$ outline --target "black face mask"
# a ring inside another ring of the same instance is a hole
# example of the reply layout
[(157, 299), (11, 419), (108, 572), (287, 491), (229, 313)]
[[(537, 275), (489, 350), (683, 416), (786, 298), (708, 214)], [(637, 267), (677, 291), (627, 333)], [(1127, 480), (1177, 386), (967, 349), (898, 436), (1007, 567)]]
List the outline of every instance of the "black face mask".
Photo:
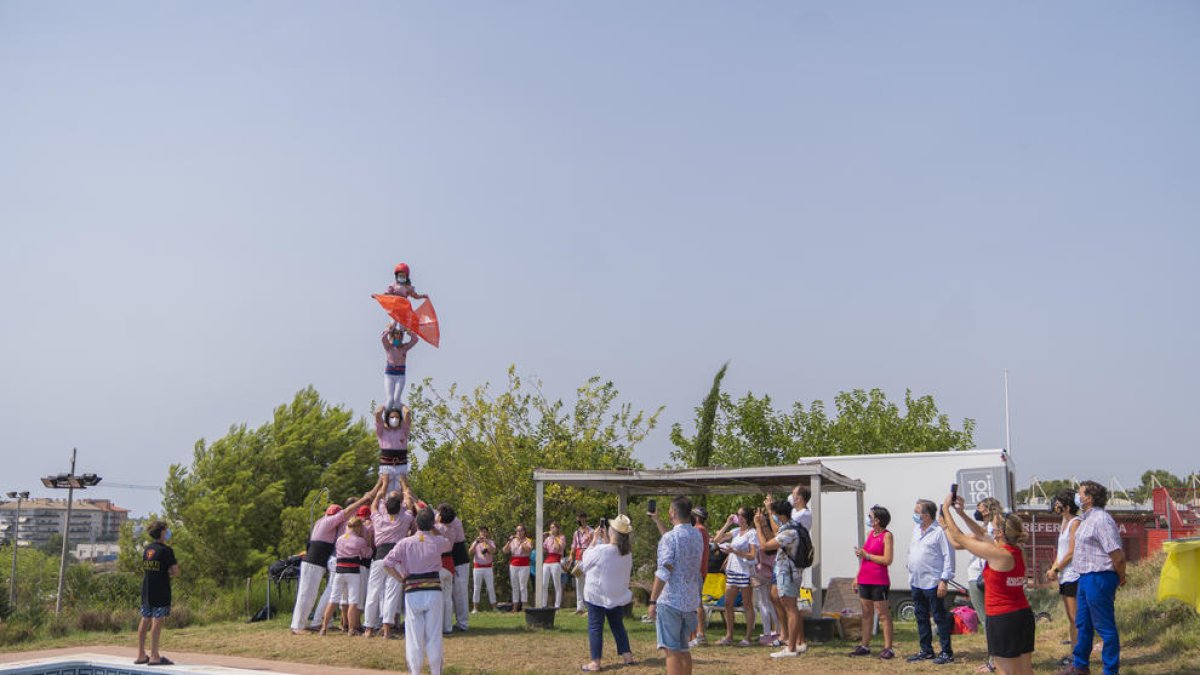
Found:
[(973, 514), (973, 518), (978, 521), (983, 521), (984, 517), (982, 513), (979, 509), (976, 509)]

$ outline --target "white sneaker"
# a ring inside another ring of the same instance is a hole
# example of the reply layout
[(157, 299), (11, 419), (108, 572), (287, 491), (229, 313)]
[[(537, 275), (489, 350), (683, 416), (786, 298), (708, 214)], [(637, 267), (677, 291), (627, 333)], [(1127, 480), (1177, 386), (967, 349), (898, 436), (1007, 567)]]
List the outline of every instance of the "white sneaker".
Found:
[(477, 609), (473, 609), (470, 613), (474, 615), (474, 614), (478, 614), (478, 609), (476, 608)]
[(797, 646), (796, 654), (802, 654), (808, 652), (808, 647), (807, 643), (803, 643)]
[(798, 652), (789, 650), (789, 649), (785, 647), (778, 651), (771, 653), (770, 656), (772, 658), (784, 658), (795, 657), (799, 655)]

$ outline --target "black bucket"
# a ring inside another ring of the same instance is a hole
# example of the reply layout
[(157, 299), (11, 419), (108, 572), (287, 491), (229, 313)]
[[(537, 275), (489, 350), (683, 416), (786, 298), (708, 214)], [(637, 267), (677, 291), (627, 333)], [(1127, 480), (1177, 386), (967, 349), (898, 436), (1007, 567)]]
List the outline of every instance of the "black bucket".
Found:
[(554, 621), (557, 609), (553, 607), (542, 607), (538, 608), (528, 608), (524, 609), (527, 627), (541, 629), (552, 629), (554, 626)]
[(806, 642), (823, 643), (829, 642), (833, 640), (836, 632), (836, 620), (832, 618), (813, 618), (804, 618), (804, 636)]

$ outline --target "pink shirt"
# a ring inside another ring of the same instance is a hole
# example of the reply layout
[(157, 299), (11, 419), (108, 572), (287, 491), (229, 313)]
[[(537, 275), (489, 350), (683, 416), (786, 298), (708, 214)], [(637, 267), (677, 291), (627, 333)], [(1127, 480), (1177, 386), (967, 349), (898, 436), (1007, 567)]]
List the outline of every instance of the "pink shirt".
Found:
[[(857, 578), (858, 584), (890, 586), (890, 580), (888, 568), (881, 564), (863, 558), (860, 562), (860, 568)], [(871, 555), (880, 556), (884, 555), (887, 530), (876, 534), (872, 529), (868, 534), (867, 538), (862, 547), (863, 551)]]
[(440, 534), (448, 539), (452, 543), (465, 542), (465, 533), (461, 518), (456, 517), (453, 522), (447, 525), (439, 523), (435, 524), (435, 528)]
[(592, 528), (589, 526), (582, 526), (574, 532), (572, 540), (572, 556), (574, 560), (581, 560), (584, 552), (588, 547), (592, 534)]
[(376, 425), (376, 432), (378, 439), (380, 449), (401, 450), (407, 449), (409, 433), (411, 424), (411, 418), (406, 421), (402, 421), (400, 426), (396, 428), (392, 428), (381, 422), (377, 418)]
[(385, 500), (380, 499), (376, 504), (371, 516), (374, 532), (376, 546), (395, 543), (407, 536), (411, 533), (414, 519), (410, 512), (402, 508), (399, 513), (393, 515), (386, 513)]
[(393, 345), (391, 340), (388, 335), (388, 331), (384, 331), (381, 335), (381, 340), (386, 356), (388, 366), (397, 366), (406, 365), (407, 350)]
[(494, 541), (488, 539), (481, 542), (473, 543), (474, 551), (473, 564), (477, 566), (489, 566), (493, 564), (496, 547)]
[(366, 539), (355, 534), (349, 531), (337, 538), (334, 555), (339, 559), (346, 558), (369, 558), (372, 554), (372, 550)]
[(385, 294), (394, 295), (405, 297), (411, 297), (415, 290), (413, 286), (409, 283), (403, 284), (393, 283), (388, 285), (385, 291)]
[(325, 516), (317, 520), (312, 529), (310, 535), (310, 540), (315, 541), (333, 544), (340, 534), (345, 522), (349, 516), (347, 510), (342, 510), (336, 514), (329, 516)]
[(452, 543), (444, 537), (431, 532), (419, 532), (401, 540), (384, 559), (384, 564), (395, 569), (402, 576), (438, 572), (442, 567), (442, 553), (450, 551)]

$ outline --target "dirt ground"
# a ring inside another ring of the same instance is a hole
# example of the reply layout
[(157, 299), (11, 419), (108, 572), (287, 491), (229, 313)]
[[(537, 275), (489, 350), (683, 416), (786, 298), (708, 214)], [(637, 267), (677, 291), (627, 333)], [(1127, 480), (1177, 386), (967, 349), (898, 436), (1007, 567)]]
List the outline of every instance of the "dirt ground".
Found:
[[(585, 619), (565, 611), (558, 613), (554, 630), (543, 631), (526, 629), (521, 616), (487, 613), (472, 616), (472, 630), (448, 637), (445, 642), (445, 674), (578, 673), (580, 665), (589, 659)], [(404, 642), (343, 636), (290, 635), (285, 616), (272, 621), (253, 624), (229, 623), (167, 631), (163, 639), (163, 653), (169, 656), (173, 651), (243, 656), (269, 660), (396, 671), (404, 669)], [(906, 664), (902, 658), (917, 651), (915, 624), (897, 624), (896, 651), (899, 658), (886, 662), (873, 657), (853, 658), (846, 656), (856, 642), (839, 640), (810, 647), (809, 653), (796, 659), (771, 660), (769, 647), (744, 648), (704, 646), (694, 650), (695, 673), (732, 674), (816, 673), (973, 672), (985, 657), (981, 635), (954, 636), (956, 665)], [(638, 665), (618, 665), (611, 636), (606, 633), (604, 671), (631, 675), (662, 673), (665, 661), (655, 647), (653, 626), (635, 620), (627, 624)], [(1200, 664), (1183, 663), (1172, 656), (1134, 648), (1124, 649), (1122, 674), (1129, 675), (1200, 673)], [(1067, 654), (1069, 647), (1060, 643), (1066, 636), (1066, 625), (1039, 625), (1035, 666), (1038, 672), (1055, 672), (1058, 659)], [(91, 645), (136, 645), (136, 637), (128, 634), (79, 633), (18, 648), (10, 647), (5, 651)], [(722, 635), (724, 630), (715, 619), (709, 628), (710, 644)], [(873, 649), (877, 653), (881, 638), (874, 638)]]

